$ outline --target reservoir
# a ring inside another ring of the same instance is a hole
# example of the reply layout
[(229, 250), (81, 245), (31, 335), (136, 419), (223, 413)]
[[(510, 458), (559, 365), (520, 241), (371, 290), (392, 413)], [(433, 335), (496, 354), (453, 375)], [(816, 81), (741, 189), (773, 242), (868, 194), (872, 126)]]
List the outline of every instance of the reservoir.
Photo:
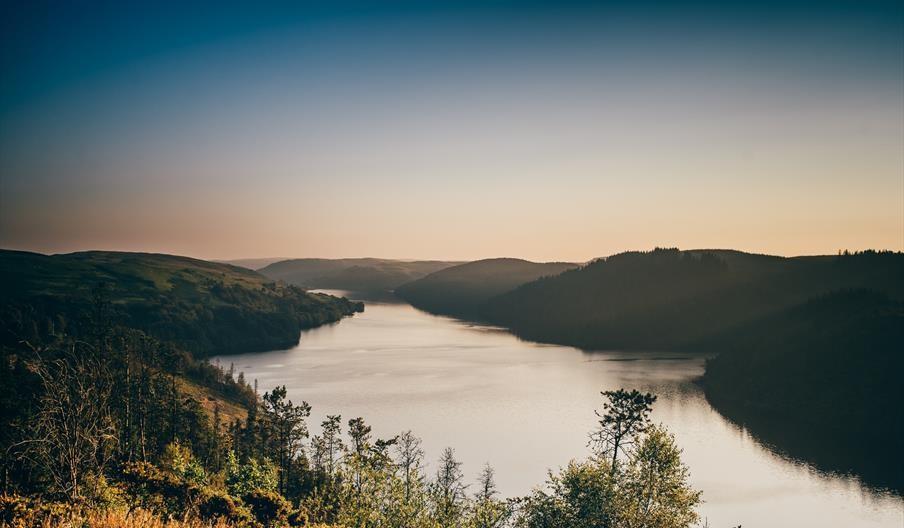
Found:
[(284, 384), (293, 402), (307, 401), (313, 408), (308, 424), (313, 434), (319, 434), (321, 420), (328, 414), (342, 414), (344, 431), (348, 419), (361, 416), (373, 427), (374, 436), (387, 438), (409, 429), (422, 439), (430, 476), (443, 447), (453, 447), (468, 481), (473, 483), (485, 462), (496, 470), (496, 482), (503, 497), (523, 495), (544, 482), (548, 471), (589, 455), (588, 436), (597, 423), (594, 411), (603, 407), (602, 391), (623, 388), (654, 392), (658, 397), (651, 417), (675, 435), (695, 488), (703, 491), (702, 517), (714, 528), (733, 527), (901, 527), (904, 523), (904, 500), (894, 493), (868, 487), (853, 476), (827, 474), (783, 455), (780, 450), (761, 443), (743, 428), (721, 416), (708, 404), (696, 380), (702, 375), (705, 359), (684, 354), (605, 351), (587, 352), (568, 347), (538, 344), (520, 340), (504, 330), (428, 314), (401, 302), (366, 302), (366, 311), (340, 322), (304, 332), (298, 346), (289, 350), (215, 357), (212, 361), (243, 371), (247, 380), (257, 380), (261, 393)]

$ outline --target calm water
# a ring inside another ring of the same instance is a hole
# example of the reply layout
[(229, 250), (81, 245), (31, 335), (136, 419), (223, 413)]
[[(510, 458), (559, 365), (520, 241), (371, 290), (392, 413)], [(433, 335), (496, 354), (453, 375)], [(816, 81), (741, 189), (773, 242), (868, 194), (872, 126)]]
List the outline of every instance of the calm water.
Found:
[(344, 420), (363, 415), (377, 436), (388, 437), (410, 428), (423, 439), (428, 460), (435, 460), (446, 445), (454, 447), (468, 477), (473, 480), (485, 461), (494, 466), (500, 491), (509, 496), (523, 494), (544, 481), (548, 469), (588, 455), (587, 434), (595, 425), (594, 409), (601, 408), (600, 391), (624, 387), (652, 391), (659, 395), (652, 418), (668, 426), (684, 451), (683, 460), (690, 467), (693, 485), (704, 492), (703, 515), (713, 527), (805, 527), (904, 526), (904, 501), (899, 497), (866, 489), (854, 478), (826, 475), (775, 454), (711, 408), (694, 381), (703, 371), (703, 359), (678, 355), (607, 352), (586, 353), (569, 347), (541, 345), (522, 341), (504, 331), (428, 314), (403, 304), (369, 302), (365, 312), (326, 327), (305, 332), (295, 349), (215, 358), (244, 372), (248, 380), (257, 379), (261, 391), (285, 384), (293, 401), (305, 400), (313, 406), (311, 423), (314, 430), (326, 414), (342, 414)]

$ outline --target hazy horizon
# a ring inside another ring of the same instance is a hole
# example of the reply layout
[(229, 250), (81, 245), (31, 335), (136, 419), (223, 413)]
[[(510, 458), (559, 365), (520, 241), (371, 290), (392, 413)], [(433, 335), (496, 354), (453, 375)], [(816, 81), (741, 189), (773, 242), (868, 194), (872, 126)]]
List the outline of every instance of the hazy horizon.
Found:
[(654, 246), (643, 248), (630, 248), (579, 259), (555, 258), (532, 258), (528, 256), (504, 254), (491, 254), (466, 258), (452, 257), (448, 258), (434, 257), (384, 256), (350, 254), (342, 256), (307, 255), (295, 256), (255, 256), (233, 257), (211, 257), (143, 249), (98, 248), (94, 247), (65, 251), (47, 252), (14, 247), (0, 246), (0, 250), (23, 251), (51, 255), (60, 255), (74, 253), (96, 251), (166, 254), (216, 262), (232, 263), (242, 261), (267, 261), (274, 262), (301, 259), (346, 260), (369, 259), (390, 260), (404, 262), (431, 261), (464, 263), (490, 259), (518, 259), (541, 263), (563, 262), (581, 264), (627, 252), (648, 252), (659, 247), (675, 247), (683, 251), (740, 251), (745, 253), (793, 258), (798, 257), (836, 255), (840, 251), (859, 251), (868, 250), (901, 252), (900, 250), (887, 248), (840, 248), (835, 252), (818, 253), (781, 254), (747, 250), (731, 247), (698, 247)]
[(23, 4), (3, 6), (0, 102), (0, 246), (49, 253), (94, 249), (159, 252), (222, 260), (282, 255), (462, 260), (511, 255), (537, 261), (583, 261), (624, 251), (659, 247), (724, 248), (779, 255), (833, 254), (842, 249), (904, 249), (904, 7), (895, 1), (792, 2), (610, 2), (371, 2), (279, 4), (101, 6)]

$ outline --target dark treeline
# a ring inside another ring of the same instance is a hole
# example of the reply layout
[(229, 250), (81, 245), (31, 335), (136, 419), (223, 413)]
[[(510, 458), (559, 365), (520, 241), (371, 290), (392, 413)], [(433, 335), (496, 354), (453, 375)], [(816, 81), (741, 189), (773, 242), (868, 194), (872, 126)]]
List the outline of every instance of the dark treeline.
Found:
[(530, 339), (571, 345), (587, 349), (632, 349), (636, 350), (699, 349), (711, 337), (834, 291), (849, 289), (869, 289), (904, 299), (904, 254), (870, 252), (854, 255), (785, 258), (726, 251), (680, 251), (676, 249), (659, 249), (648, 253), (632, 252), (598, 260), (581, 268), (527, 284), (473, 308), (478, 317), (510, 328), (519, 335)]
[(723, 351), (707, 363), (705, 386), (707, 397), (723, 414), (745, 425), (762, 440), (793, 456), (814, 462), (821, 469), (858, 474), (868, 483), (904, 493), (904, 458), (900, 451), (900, 439), (904, 437), (904, 417), (901, 406), (904, 390), (900, 377), (904, 369), (904, 303), (870, 291), (847, 291), (825, 296), (738, 329), (713, 344)]

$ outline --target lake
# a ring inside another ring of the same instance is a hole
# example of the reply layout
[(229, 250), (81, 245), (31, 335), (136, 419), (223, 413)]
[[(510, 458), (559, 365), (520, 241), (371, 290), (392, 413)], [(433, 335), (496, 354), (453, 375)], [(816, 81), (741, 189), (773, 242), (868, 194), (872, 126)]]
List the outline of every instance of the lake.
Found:
[(436, 461), (445, 446), (453, 447), (470, 482), (474, 481), (484, 462), (493, 465), (500, 493), (507, 496), (523, 495), (545, 481), (547, 470), (588, 455), (588, 435), (596, 424), (594, 410), (602, 407), (601, 391), (620, 388), (647, 390), (658, 395), (652, 417), (675, 434), (695, 487), (703, 491), (704, 504), (699, 511), (712, 527), (821, 527), (886, 526), (900, 528), (904, 523), (904, 500), (895, 494), (869, 488), (853, 477), (826, 474), (781, 455), (754, 439), (747, 431), (722, 417), (709, 405), (695, 381), (703, 372), (704, 358), (670, 353), (584, 352), (574, 348), (524, 342), (504, 330), (428, 314), (401, 302), (367, 302), (365, 312), (331, 325), (303, 332), (299, 345), (293, 349), (213, 358), (227, 368), (231, 362), (249, 380), (257, 379), (261, 393), (284, 384), (292, 401), (307, 401), (313, 408), (309, 425), (315, 434), (326, 414), (342, 414), (344, 425), (350, 417), (363, 416), (378, 437), (390, 437), (408, 428), (422, 438), (428, 462)]

